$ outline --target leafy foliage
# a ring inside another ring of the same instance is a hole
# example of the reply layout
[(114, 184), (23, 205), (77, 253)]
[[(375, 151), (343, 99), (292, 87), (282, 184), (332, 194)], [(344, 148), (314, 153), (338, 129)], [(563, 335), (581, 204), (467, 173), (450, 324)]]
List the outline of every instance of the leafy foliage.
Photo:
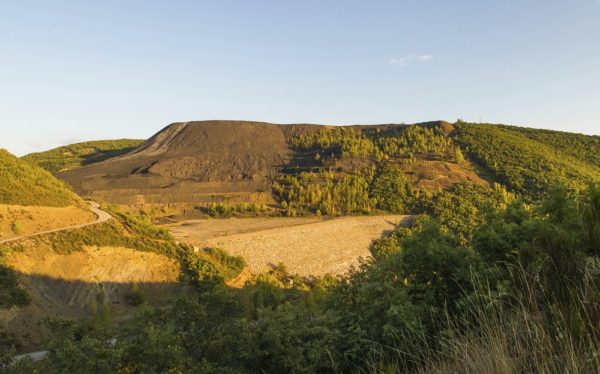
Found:
[(195, 254), (190, 251), (183, 253), (180, 259), (183, 267), (186, 278), (192, 283), (202, 289), (211, 289), (216, 286), (223, 285), (226, 280), (232, 279), (239, 275), (246, 266), (244, 259), (238, 256), (231, 256), (219, 248), (205, 248)]
[(534, 199), (559, 184), (582, 190), (588, 183), (600, 180), (600, 170), (597, 163), (600, 156), (600, 147), (598, 147), (598, 137), (573, 134), (558, 133), (529, 129), (519, 129), (507, 126), (458, 122), (454, 137), (456, 142), (466, 149), (469, 155), (495, 174), (497, 180), (519, 194)]
[(28, 206), (54, 206), (58, 207), (72, 205), (82, 205), (81, 199), (71, 191), (69, 187), (46, 171), (17, 158), (4, 150), (0, 149), (0, 204), (8, 204)]
[(490, 215), (497, 210), (505, 207), (514, 197), (501, 186), (497, 184), (492, 188), (467, 182), (455, 186), (449, 190), (435, 195), (431, 204), (430, 212), (441, 225), (441, 227), (455, 235), (462, 243), (468, 242), (471, 238), (474, 231), (484, 223), (488, 221)]
[[(6, 254), (14, 250), (18, 250), (19, 249), (8, 246), (0, 245), (0, 309), (6, 308), (10, 308), (14, 306), (22, 306), (30, 304), (30, 296), (24, 289), (19, 286), (16, 273), (13, 269), (5, 265), (5, 258)], [(0, 330), (0, 337), (2, 332)], [(0, 348), (2, 348), (1, 343)]]
[(327, 215), (333, 215), (357, 213), (369, 213), (373, 208), (374, 204), (369, 195), (369, 184), (371, 177), (359, 174), (336, 175), (332, 173), (325, 173), (321, 174), (304, 172), (296, 176), (288, 175), (273, 186), (276, 194), (282, 202), (282, 207), (286, 209), (290, 217), (296, 215), (296, 210), (305, 210)]
[(33, 153), (23, 156), (23, 160), (47, 170), (52, 173), (87, 165), (126, 153), (134, 149), (144, 142), (143, 140), (125, 139), (119, 139), (117, 140), (106, 140), (92, 141), (73, 144), (56, 148), (43, 152)]
[(408, 213), (412, 210), (416, 202), (416, 197), (412, 187), (405, 178), (403, 171), (397, 166), (392, 164), (390, 165), (385, 165), (374, 179), (370, 189), (370, 195), (375, 199), (377, 208), (388, 212), (397, 213)]
[[(280, 266), (235, 293), (228, 291), (222, 282), (202, 282), (198, 293), (180, 300), (166, 310), (145, 308), (122, 329), (112, 332), (118, 337), (113, 347), (102, 331), (81, 329), (67, 322), (62, 324), (51, 341), (50, 355), (36, 366), (50, 373), (68, 369), (136, 372), (399, 372), (431, 371), (430, 367), (476, 367), (483, 362), (464, 362), (465, 350), (455, 358), (447, 352), (459, 352), (458, 339), (474, 338), (483, 345), (468, 347), (480, 350), (478, 357), (468, 356), (470, 361), (502, 355), (505, 365), (525, 373), (542, 365), (552, 373), (568, 365), (570, 372), (596, 372), (600, 365), (593, 355), (600, 339), (596, 323), (600, 312), (597, 288), (592, 287), (598, 279), (597, 219), (600, 208), (600, 188), (592, 184), (583, 195), (575, 195), (564, 189), (557, 189), (541, 203), (529, 206), (518, 200), (505, 202), (500, 191), (466, 185), (458, 188), (475, 201), (470, 205), (479, 210), (482, 196), (501, 203), (487, 203), (483, 220), (477, 213), (467, 236), (461, 228), (446, 227), (440, 217), (448, 218), (452, 211), (458, 217), (464, 214), (465, 202), (442, 196), (444, 210), (420, 216), (411, 228), (400, 228), (385, 245), (391, 249), (386, 254), (367, 261), (337, 282), (326, 279), (310, 281), (291, 276)], [(497, 351), (484, 344), (495, 344), (501, 332), (517, 332), (513, 339), (500, 342), (512, 349)], [(502, 324), (499, 329), (488, 316), (491, 310)]]

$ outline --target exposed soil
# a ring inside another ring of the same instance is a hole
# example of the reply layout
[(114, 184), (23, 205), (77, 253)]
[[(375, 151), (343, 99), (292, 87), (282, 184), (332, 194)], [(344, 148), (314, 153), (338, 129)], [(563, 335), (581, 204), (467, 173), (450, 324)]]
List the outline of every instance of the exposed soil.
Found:
[(352, 267), (358, 265), (360, 257), (366, 258), (370, 256), (370, 246), (373, 240), (379, 238), (386, 232), (393, 230), (397, 223), (406, 223), (410, 216), (388, 215), (382, 216), (341, 217), (332, 219), (280, 218), (195, 220), (167, 226), (178, 239), (197, 246), (222, 248), (231, 254), (243, 256), (254, 274), (267, 270), (271, 266), (283, 262), (291, 273), (318, 276), (326, 274), (342, 274)]
[[(141, 252), (130, 248), (114, 247), (86, 247), (83, 251), (62, 255), (37, 246), (22, 252), (13, 252), (7, 259), (7, 264), (23, 275), (46, 277), (68, 281), (94, 284), (109, 283), (163, 283), (176, 282), (179, 274), (179, 266), (176, 261), (159, 254), (148, 252)], [(68, 303), (69, 305), (86, 306), (88, 301), (84, 295), (83, 299), (75, 296)]]
[(161, 131), (130, 153), (88, 166), (59, 173), (58, 176), (73, 185), (80, 195), (98, 197), (121, 204), (196, 202), (200, 204), (222, 200), (247, 201), (247, 195), (258, 194), (258, 199), (264, 199), (261, 194), (270, 195), (270, 180), (288, 160), (291, 154), (287, 141), (287, 137), (316, 128), (310, 125), (289, 125), (285, 126), (265, 123), (241, 121), (205, 121), (199, 122), (174, 123)]
[(434, 192), (468, 181), (482, 185), (489, 185), (491, 182), (483, 178), (475, 171), (475, 166), (466, 161), (460, 164), (453, 162), (432, 159), (425, 157), (420, 157), (415, 163), (409, 164), (402, 164), (401, 166), (408, 179), (416, 187)]

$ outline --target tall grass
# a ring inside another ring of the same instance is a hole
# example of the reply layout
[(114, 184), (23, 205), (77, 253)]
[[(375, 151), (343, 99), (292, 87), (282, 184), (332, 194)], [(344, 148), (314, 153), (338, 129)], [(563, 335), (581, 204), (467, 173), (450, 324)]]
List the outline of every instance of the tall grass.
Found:
[(478, 285), (478, 292), (469, 298), (464, 308), (465, 313), (458, 316), (445, 314), (444, 329), (433, 339), (417, 329), (410, 329), (401, 336), (396, 337), (398, 344), (390, 348), (373, 342), (375, 347), (370, 356), (365, 358), (367, 369), (358, 372), (377, 373), (519, 373), (600, 373), (600, 259), (587, 258), (585, 266), (583, 285), (571, 287), (567, 302), (558, 301), (537, 277), (517, 266), (510, 268), (512, 288), (517, 291), (511, 294), (500, 294), (475, 275), (472, 281)]

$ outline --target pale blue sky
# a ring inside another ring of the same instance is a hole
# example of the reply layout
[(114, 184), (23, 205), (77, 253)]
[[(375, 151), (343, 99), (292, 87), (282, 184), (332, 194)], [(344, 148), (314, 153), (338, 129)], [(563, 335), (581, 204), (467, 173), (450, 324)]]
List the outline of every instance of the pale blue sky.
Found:
[(76, 141), (125, 137), (146, 138), (173, 121), (216, 119), (246, 119), (282, 123), (305, 122), (335, 124), (414, 122), (438, 119), (498, 122), (600, 135), (600, 0), (398, 1), (250, 1), (54, 1), (0, 0), (0, 147), (19, 155)]

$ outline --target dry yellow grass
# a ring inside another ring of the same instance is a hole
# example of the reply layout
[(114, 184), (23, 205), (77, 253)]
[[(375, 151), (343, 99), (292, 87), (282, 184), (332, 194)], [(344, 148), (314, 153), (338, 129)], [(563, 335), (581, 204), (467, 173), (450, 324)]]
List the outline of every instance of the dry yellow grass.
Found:
[(86, 247), (84, 251), (62, 255), (46, 249), (38, 249), (38, 246), (21, 252), (12, 252), (7, 259), (7, 264), (23, 275), (30, 276), (45, 277), (65, 281), (95, 284), (106, 283), (176, 283), (179, 275), (179, 264), (174, 260), (159, 254), (148, 252), (141, 252), (130, 248), (112, 247)]
[(0, 240), (21, 236), (68, 226), (72, 226), (94, 221), (96, 218), (95, 214), (88, 210), (76, 206), (60, 207), (49, 207), (27, 206), (10, 205), (0, 204)]
[(282, 261), (291, 273), (318, 276), (326, 274), (343, 274), (351, 267), (358, 264), (360, 257), (370, 257), (370, 246), (373, 240), (379, 238), (384, 232), (393, 230), (396, 225), (406, 220), (408, 216), (392, 215), (385, 216), (355, 216), (330, 219), (300, 218), (222, 219), (190, 221), (168, 226), (172, 233), (181, 240), (197, 246), (222, 248), (232, 255), (240, 255), (245, 259), (253, 273), (261, 272)]

